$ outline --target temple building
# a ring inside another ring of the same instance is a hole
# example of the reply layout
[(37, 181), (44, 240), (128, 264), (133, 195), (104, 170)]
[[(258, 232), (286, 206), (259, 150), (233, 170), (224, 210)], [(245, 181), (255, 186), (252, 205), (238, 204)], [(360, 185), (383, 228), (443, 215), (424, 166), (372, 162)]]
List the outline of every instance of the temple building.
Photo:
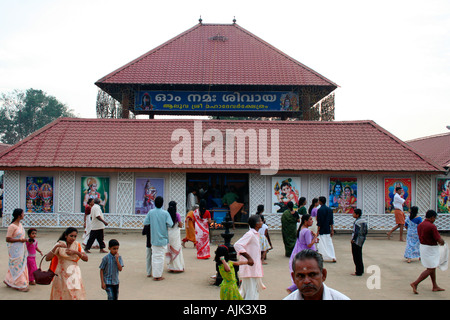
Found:
[[(416, 204), (422, 215), (427, 209), (444, 210), (439, 184), (447, 172), (443, 166), (396, 137), (372, 121), (334, 121), (334, 91), (337, 85), (236, 24), (205, 24), (201, 22), (195, 26), (97, 81), (97, 86), (122, 103), (123, 109), (122, 119), (94, 119), (60, 118), (0, 154), (0, 169), (5, 171), (4, 180), (5, 188), (3, 225), (7, 224), (14, 208), (21, 207), (27, 212), (24, 224), (47, 227), (83, 226), (84, 205), (89, 197), (99, 197), (110, 228), (130, 229), (141, 228), (144, 215), (154, 206), (153, 197), (160, 195), (165, 198), (165, 207), (171, 199), (177, 202), (179, 214), (186, 215), (188, 194), (195, 190), (196, 198), (205, 198), (216, 222), (231, 196), (243, 207), (232, 215), (235, 222), (245, 222), (261, 203), (265, 206), (265, 216), (270, 229), (280, 229), (280, 217), (290, 200), (297, 206), (300, 198), (305, 196), (308, 207), (314, 197), (324, 196), (335, 213), (335, 229), (349, 230), (353, 224), (352, 212), (357, 207), (362, 209), (372, 230), (388, 230), (395, 224), (392, 208), (393, 189), (401, 185), (405, 191), (405, 210)], [(208, 119), (157, 119), (154, 115), (202, 115), (212, 117)], [(448, 215), (441, 215), (436, 224), (440, 230), (450, 230)], [(150, 119), (129, 119), (130, 113), (148, 115)]]

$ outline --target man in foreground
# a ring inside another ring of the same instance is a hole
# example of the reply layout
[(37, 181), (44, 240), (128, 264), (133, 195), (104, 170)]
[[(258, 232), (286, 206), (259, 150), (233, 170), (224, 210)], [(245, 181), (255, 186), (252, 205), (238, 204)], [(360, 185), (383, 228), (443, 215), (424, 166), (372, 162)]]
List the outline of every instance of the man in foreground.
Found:
[(307, 249), (299, 252), (295, 257), (292, 267), (293, 271), (291, 274), (294, 282), (298, 289), (294, 291), (282, 300), (350, 300), (347, 296), (337, 291), (326, 286), (324, 282), (327, 275), (327, 270), (323, 268), (323, 259), (320, 253), (313, 250)]

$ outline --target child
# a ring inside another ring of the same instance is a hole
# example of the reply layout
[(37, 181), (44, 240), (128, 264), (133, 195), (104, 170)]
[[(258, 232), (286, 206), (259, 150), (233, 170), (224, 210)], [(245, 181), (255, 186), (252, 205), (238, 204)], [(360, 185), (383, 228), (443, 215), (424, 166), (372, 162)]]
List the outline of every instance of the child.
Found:
[(352, 251), (353, 260), (356, 268), (356, 272), (351, 275), (360, 276), (364, 273), (363, 259), (362, 254), (362, 247), (365, 241), (368, 230), (367, 227), (367, 222), (361, 217), (362, 213), (361, 209), (355, 209), (352, 215), (355, 219), (353, 227), (352, 237), (351, 241)]
[(107, 294), (108, 300), (118, 300), (119, 286), (119, 271), (122, 271), (123, 265), (122, 257), (119, 254), (119, 242), (114, 239), (109, 240), (108, 248), (111, 252), (105, 256), (104, 256), (99, 267), (100, 269), (101, 288), (106, 290)]
[(264, 261), (266, 260), (268, 251), (273, 249), (273, 248), (268, 231), (268, 227), (262, 214), (264, 211), (264, 205), (258, 205), (256, 214), (260, 216), (263, 223), (262, 227), (257, 231), (260, 233), (261, 252), (261, 256), (262, 264), (268, 264)]
[(37, 239), (36, 241), (37, 231), (35, 228), (30, 228), (27, 233), (28, 233), (29, 238), (26, 243), (27, 251), (28, 251), (27, 264), (29, 279), (29, 283), (30, 285), (34, 285), (36, 284), (35, 279), (33, 273), (37, 269), (36, 258), (36, 251), (40, 253), (42, 257), (42, 251), (39, 249)]
[(220, 285), (220, 300), (244, 300), (240, 294), (237, 284), (235, 271), (234, 267), (243, 264), (247, 264), (247, 261), (229, 261), (229, 252), (228, 248), (224, 245), (219, 245), (215, 253), (216, 255), (214, 260), (222, 278), (222, 282)]

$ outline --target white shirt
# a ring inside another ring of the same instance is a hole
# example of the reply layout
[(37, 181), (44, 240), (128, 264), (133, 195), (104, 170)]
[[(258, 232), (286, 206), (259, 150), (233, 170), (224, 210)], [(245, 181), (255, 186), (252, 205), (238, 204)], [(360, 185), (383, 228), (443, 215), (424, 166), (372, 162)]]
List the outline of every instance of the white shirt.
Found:
[(394, 196), (393, 203), (394, 209), (398, 209), (403, 211), (403, 204), (405, 201), (397, 192)]
[[(324, 282), (323, 285), (323, 293), (322, 300), (350, 300), (350, 298), (334, 289), (327, 287)], [(299, 290), (297, 289), (283, 299), (284, 300), (304, 300), (304, 299)]]
[(96, 218), (98, 217), (104, 218), (101, 208), (98, 204), (94, 204), (91, 210), (90, 217), (91, 215), (91, 230), (95, 230), (104, 229), (105, 227), (104, 223), (98, 219)]

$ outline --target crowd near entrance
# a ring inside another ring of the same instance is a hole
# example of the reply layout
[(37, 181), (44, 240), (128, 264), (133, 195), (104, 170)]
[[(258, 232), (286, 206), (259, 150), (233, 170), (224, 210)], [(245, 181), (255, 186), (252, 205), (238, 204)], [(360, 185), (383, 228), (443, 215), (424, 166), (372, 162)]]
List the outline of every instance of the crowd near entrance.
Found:
[(249, 174), (223, 173), (187, 173), (186, 177), (187, 203), (187, 211), (192, 210), (195, 204), (199, 204), (201, 200), (205, 200), (207, 209), (211, 212), (213, 220), (217, 222), (223, 219), (226, 212), (230, 211), (233, 217), (234, 222), (247, 222), (249, 215)]

